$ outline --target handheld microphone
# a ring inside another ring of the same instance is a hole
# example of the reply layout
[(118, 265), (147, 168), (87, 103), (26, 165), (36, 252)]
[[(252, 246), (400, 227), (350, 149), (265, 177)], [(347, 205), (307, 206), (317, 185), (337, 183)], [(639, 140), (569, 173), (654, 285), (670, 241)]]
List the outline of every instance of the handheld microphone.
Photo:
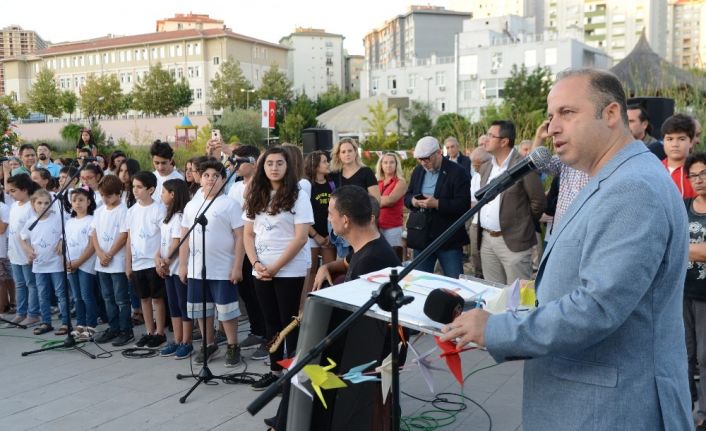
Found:
[(451, 290), (447, 289), (434, 289), (429, 294), (425, 302), (423, 311), (427, 317), (436, 322), (446, 324), (450, 323), (463, 312), (476, 308), (481, 307), (481, 302), (475, 300), (466, 302), (463, 297)]
[(255, 164), (256, 160), (254, 157), (248, 156), (250, 157), (231, 157), (227, 160), (231, 162), (231, 164), (246, 163)]
[(489, 191), (493, 197), (501, 193), (513, 185), (523, 177), (531, 172), (545, 168), (551, 160), (551, 155), (546, 147), (538, 147), (525, 158), (499, 175), (475, 193), (476, 200), (481, 200)]

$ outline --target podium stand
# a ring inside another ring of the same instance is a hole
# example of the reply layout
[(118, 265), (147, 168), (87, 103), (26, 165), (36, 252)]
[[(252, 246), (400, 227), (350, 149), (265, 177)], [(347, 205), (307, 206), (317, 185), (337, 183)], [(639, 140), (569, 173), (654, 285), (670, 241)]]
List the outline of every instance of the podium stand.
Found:
[[(303, 431), (327, 429), (346, 430), (372, 429), (367, 421), (373, 415), (372, 408), (381, 394), (379, 383), (364, 382), (339, 390), (323, 391), (329, 409), (324, 409), (317, 397), (313, 393), (313, 400), (291, 385), (288, 414), (287, 429), (291, 431)], [(297, 354), (308, 351), (327, 336), (328, 332), (350, 314), (360, 308), (380, 286), (379, 282), (370, 281), (365, 277), (311, 293), (307, 299), (300, 327)], [(342, 373), (354, 366), (379, 358), (386, 344), (385, 336), (389, 331), (388, 324), (391, 315), (375, 306), (335, 344), (336, 348), (327, 350), (312, 363), (321, 363), (329, 356), (338, 364), (333, 372)], [(425, 283), (400, 283), (404, 290), (405, 295), (414, 296), (415, 300), (399, 310), (399, 322), (404, 327), (439, 336), (442, 325), (427, 318), (423, 311), (427, 293), (433, 288), (435, 283), (448, 288), (462, 290), (462, 296), (473, 296), (494, 297), (500, 293), (500, 286), (480, 280), (455, 280), (443, 276), (413, 271), (409, 277), (424, 274)]]

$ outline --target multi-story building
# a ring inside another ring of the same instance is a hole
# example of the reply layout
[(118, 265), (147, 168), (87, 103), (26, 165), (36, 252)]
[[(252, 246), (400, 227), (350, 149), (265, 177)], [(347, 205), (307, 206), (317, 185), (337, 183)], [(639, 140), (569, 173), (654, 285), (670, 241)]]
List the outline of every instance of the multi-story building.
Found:
[(471, 12), (474, 19), (497, 17), (516, 15), (522, 17), (535, 17), (535, 23), (534, 33), (542, 33), (544, 26), (543, 24), (545, 0), (450, 0), (449, 4), (449, 8), (453, 10), (466, 11)]
[[(0, 30), (0, 60), (21, 55), (29, 54), (37, 51), (46, 48), (47, 44), (35, 31), (25, 30), (15, 24), (4, 28)], [(8, 94), (4, 90), (4, 69), (0, 63), (0, 95)]]
[(667, 26), (669, 30), (667, 40), (667, 54), (666, 59), (678, 67), (687, 68), (693, 67), (702, 69), (706, 64), (706, 0), (669, 0)]
[(6, 73), (5, 91), (15, 91), (20, 101), (24, 101), (35, 76), (42, 68), (48, 68), (54, 72), (57, 85), (62, 90), (71, 90), (80, 96), (80, 90), (89, 75), (113, 74), (117, 76), (124, 93), (130, 92), (137, 81), (148, 73), (150, 67), (159, 63), (177, 79), (186, 78), (193, 92), (193, 103), (188, 109), (189, 115), (212, 114), (208, 104), (208, 88), (222, 61), (230, 59), (239, 61), (245, 77), (257, 88), (265, 72), (274, 64), (286, 73), (288, 55), (290, 48), (235, 33), (226, 28), (199, 30), (193, 29), (161, 32), (121, 37), (107, 37), (85, 41), (54, 45), (30, 55), (23, 55), (3, 61)]
[(546, 29), (557, 33), (563, 37), (569, 32), (580, 30), (583, 34), (585, 43), (605, 51), (616, 63), (627, 55), (635, 45), (644, 30), (650, 44), (660, 56), (666, 57), (667, 49), (667, 0), (624, 0), (620, 1), (602, 0), (546, 0), (544, 22)]
[(293, 81), (294, 90), (301, 92), (314, 99), (321, 93), (334, 86), (340, 89), (345, 88), (345, 62), (343, 46), (344, 35), (328, 33), (323, 29), (297, 27), (293, 33), (280, 39), (280, 44), (292, 48), (289, 59), (288, 69)]
[(210, 18), (208, 14), (195, 14), (191, 13), (185, 14), (176, 13), (174, 17), (158, 20), (156, 24), (156, 31), (160, 32), (193, 29), (199, 30), (214, 29), (221, 29), (225, 28), (224, 21)]
[(462, 31), (464, 19), (470, 19), (470, 13), (447, 10), (438, 6), (412, 6), (406, 14), (398, 16), (386, 22), (384, 26), (370, 32), (364, 37), (365, 53), (365, 63), (361, 79), (361, 97), (368, 97), (383, 93), (389, 96), (406, 97), (431, 104), (440, 112), (455, 111), (454, 47), (456, 34)]
[(566, 37), (558, 37), (554, 34), (533, 34), (531, 30), (534, 26), (533, 18), (524, 18), (517, 16), (508, 16), (468, 20), (464, 24), (464, 31), (457, 36), (457, 57), (455, 62), (454, 81), (457, 88), (455, 105), (458, 113), (474, 121), (480, 118), (481, 109), (492, 103), (498, 103), (502, 100), (505, 81), (510, 78), (513, 65), (524, 66), (530, 71), (538, 67), (548, 67), (553, 74), (568, 68), (585, 67), (607, 68), (611, 66), (611, 60), (602, 50), (590, 46), (578, 40)]
[(345, 55), (345, 75), (344, 79), (345, 83), (345, 92), (356, 92), (360, 93), (360, 81), (364, 66), (365, 59), (363, 55)]

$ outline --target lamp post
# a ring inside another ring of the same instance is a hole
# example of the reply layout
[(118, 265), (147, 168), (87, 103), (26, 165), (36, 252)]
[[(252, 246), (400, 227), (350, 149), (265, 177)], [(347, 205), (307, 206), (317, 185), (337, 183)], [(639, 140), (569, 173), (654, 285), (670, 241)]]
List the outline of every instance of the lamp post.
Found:
[(246, 94), (246, 109), (249, 109), (249, 94), (254, 92), (256, 90), (252, 89), (248, 89), (242, 88), (241, 87), (240, 92), (245, 92)]

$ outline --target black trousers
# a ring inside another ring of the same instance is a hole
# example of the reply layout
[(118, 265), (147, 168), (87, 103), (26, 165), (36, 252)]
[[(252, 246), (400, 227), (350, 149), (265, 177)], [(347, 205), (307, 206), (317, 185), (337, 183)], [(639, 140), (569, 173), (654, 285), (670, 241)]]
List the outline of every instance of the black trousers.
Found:
[(252, 266), (246, 257), (243, 261), (242, 275), (243, 279), (238, 285), (238, 290), (239, 296), (242, 300), (247, 310), (248, 317), (250, 324), (250, 333), (264, 338), (266, 335), (265, 323), (263, 313), (255, 292), (254, 281), (255, 278), (252, 274)]

